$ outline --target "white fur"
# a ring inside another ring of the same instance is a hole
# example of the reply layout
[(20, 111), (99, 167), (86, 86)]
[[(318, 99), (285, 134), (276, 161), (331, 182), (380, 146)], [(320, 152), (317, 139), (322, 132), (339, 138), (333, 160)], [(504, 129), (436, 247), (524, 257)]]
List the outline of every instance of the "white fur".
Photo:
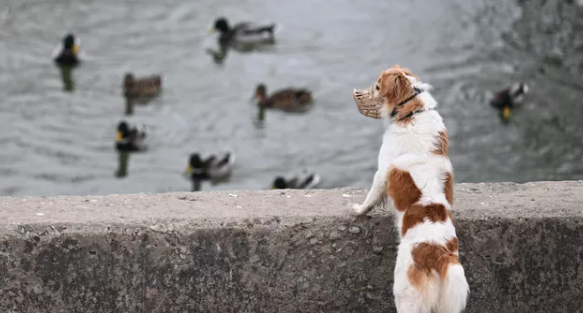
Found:
[[(425, 111), (415, 114), (411, 123), (401, 125), (391, 122), (386, 107), (382, 111), (382, 115), (387, 123), (387, 128), (383, 137), (383, 142), (378, 158), (378, 169), (375, 174), (371, 188), (364, 202), (354, 205), (355, 212), (361, 216), (387, 200), (388, 171), (393, 167), (408, 172), (422, 194), (419, 204), (439, 203), (451, 210), (444, 193), (444, 175), (453, 171), (449, 158), (431, 153), (435, 148), (436, 139), (439, 131), (445, 130), (445, 126), (440, 115), (434, 109), (438, 104), (429, 92), (432, 86), (420, 82), (412, 77), (408, 77), (412, 85), (424, 91), (416, 97), (423, 102)], [(418, 290), (409, 282), (407, 272), (413, 261), (411, 252), (415, 245), (422, 242), (444, 245), (457, 234), (450, 219), (443, 223), (435, 223), (428, 220), (409, 229), (400, 242), (394, 275), (395, 281), (393, 290), (398, 313), (428, 313), (432, 310), (438, 313), (460, 313), (464, 308), (470, 291), (461, 265), (450, 265), (444, 280), (435, 272), (431, 273), (426, 289)], [(395, 220), (400, 233), (404, 213), (397, 211)]]

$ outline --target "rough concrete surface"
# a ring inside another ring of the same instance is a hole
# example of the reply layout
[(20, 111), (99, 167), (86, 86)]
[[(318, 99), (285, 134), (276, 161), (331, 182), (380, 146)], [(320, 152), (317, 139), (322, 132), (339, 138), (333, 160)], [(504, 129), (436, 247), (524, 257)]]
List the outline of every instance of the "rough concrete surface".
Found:
[[(39, 198), (0, 198), (0, 312), (338, 312), (394, 312), (392, 293), (392, 276), (397, 242), (389, 207), (362, 218), (352, 217), (349, 205), (363, 200), (365, 191), (352, 189), (321, 191), (261, 191)], [(524, 184), (460, 184), (456, 186), (455, 220), (460, 241), (461, 257), (472, 291), (467, 312), (580, 312), (583, 305), (583, 182), (541, 182)]]

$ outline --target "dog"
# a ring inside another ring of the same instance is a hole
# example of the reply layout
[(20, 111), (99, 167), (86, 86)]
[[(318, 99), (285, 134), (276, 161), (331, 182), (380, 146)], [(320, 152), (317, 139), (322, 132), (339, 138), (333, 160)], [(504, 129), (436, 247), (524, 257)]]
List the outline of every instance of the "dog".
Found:
[[(374, 176), (372, 186), (363, 203), (354, 205), (355, 214), (364, 215), (376, 207), (383, 205), (390, 196), (395, 206), (396, 222), (400, 237), (394, 277), (393, 293), (398, 313), (459, 313), (465, 308), (470, 289), (458, 257), (458, 244), (451, 211), (453, 203), (453, 170), (448, 154), (448, 140), (447, 131), (442, 119), (436, 109), (437, 103), (430, 93), (431, 86), (422, 82), (408, 69), (396, 65), (381, 74), (372, 87), (366, 90), (355, 90), (354, 98), (364, 116), (385, 119), (387, 126), (378, 158), (378, 169)], [(377, 104), (376, 111), (371, 114), (370, 108)]]

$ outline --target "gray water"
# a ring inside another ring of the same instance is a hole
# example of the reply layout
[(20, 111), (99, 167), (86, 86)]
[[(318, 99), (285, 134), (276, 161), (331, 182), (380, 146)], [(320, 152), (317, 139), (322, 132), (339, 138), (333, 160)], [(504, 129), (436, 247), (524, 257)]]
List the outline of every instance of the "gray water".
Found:
[[(352, 186), (368, 187), (374, 173), (383, 130), (381, 122), (360, 116), (351, 97), (352, 89), (370, 85), (382, 70), (396, 63), (409, 67), (433, 87), (452, 141), (450, 151), (457, 182), (531, 181), (580, 179), (583, 175), (582, 155), (583, 119), (580, 100), (583, 96), (581, 85), (550, 64), (541, 72), (541, 59), (529, 50), (513, 44), (513, 38), (522, 38), (513, 25), (521, 18), (521, 9), (515, 1), (455, 0), (373, 1), (275, 0), (179, 1), (129, 0), (1, 0), (0, 19), (0, 195), (53, 195), (157, 192), (190, 190), (190, 183), (180, 176), (191, 152), (209, 153), (229, 149), (237, 153), (237, 163), (230, 181), (220, 185), (203, 184), (203, 189), (266, 189), (276, 175), (308, 168), (322, 175), (321, 188)], [(275, 47), (249, 53), (229, 52), (222, 65), (215, 64), (204, 49), (216, 47), (216, 41), (207, 31), (219, 14), (233, 21), (276, 21), (281, 28)], [(310, 87), (318, 98), (312, 110), (302, 115), (269, 111), (263, 124), (256, 122), (256, 108), (249, 100), (258, 82), (265, 82), (269, 91), (290, 86)], [(122, 119), (147, 125), (151, 131), (148, 152), (130, 155), (127, 177), (115, 178), (119, 158), (113, 147), (116, 123)], [(126, 70), (141, 75), (163, 73), (163, 94), (146, 105), (136, 107), (133, 116), (124, 116), (124, 100), (121, 95), (121, 81)], [(84, 64), (73, 72), (75, 92), (64, 92), (59, 72), (50, 59), (52, 50), (68, 30), (80, 36)], [(530, 84), (532, 91), (522, 109), (515, 112), (511, 123), (503, 125), (488, 104), (491, 92), (520, 79)]]

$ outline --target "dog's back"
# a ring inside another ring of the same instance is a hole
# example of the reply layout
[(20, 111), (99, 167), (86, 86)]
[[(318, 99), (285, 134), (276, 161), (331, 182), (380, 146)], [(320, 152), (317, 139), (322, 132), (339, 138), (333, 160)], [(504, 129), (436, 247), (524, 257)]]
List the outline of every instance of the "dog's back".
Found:
[(387, 129), (382, 150), (387, 150), (389, 157), (383, 162), (387, 169), (387, 182), (386, 195), (392, 199), (396, 208), (396, 222), (401, 238), (396, 265), (394, 291), (398, 312), (430, 312), (457, 313), (462, 311), (467, 300), (468, 288), (463, 269), (458, 259), (458, 240), (456, 236), (451, 210), (453, 203), (453, 178), (452, 167), (447, 154), (448, 146), (447, 133), (440, 116), (434, 109), (415, 116), (415, 122), (407, 126), (392, 125)]

